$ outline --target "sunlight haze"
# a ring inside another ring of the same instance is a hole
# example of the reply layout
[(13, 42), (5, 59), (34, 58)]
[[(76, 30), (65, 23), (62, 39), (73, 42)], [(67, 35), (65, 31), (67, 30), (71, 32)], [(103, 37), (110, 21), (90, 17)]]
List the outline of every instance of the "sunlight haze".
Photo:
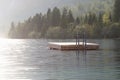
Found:
[[(13, 20), (13, 22), (23, 21), (29, 17), (35, 15), (37, 13), (43, 12), (47, 11), (48, 8), (51, 8), (55, 6), (62, 6), (60, 5), (64, 6), (63, 2), (63, 1), (59, 0), (54, 0), (56, 1), (50, 0), (0, 0), (0, 36), (2, 36), (6, 34), (7, 34), (8, 30), (9, 30), (10, 24)], [(65, 3), (67, 4), (69, 1), (72, 5), (73, 0), (68, 0), (64, 1), (64, 4)]]

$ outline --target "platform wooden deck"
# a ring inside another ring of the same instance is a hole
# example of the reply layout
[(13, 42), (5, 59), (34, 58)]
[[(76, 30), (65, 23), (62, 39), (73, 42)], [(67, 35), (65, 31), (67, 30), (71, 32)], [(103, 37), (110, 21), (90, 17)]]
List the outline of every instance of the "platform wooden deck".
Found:
[(80, 42), (79, 45), (76, 45), (76, 42), (49, 42), (48, 45), (49, 43), (49, 48), (55, 50), (86, 50), (84, 49), (89, 50), (95, 50), (99, 49), (99, 44), (93, 43), (86, 43), (86, 48), (83, 44), (83, 42)]

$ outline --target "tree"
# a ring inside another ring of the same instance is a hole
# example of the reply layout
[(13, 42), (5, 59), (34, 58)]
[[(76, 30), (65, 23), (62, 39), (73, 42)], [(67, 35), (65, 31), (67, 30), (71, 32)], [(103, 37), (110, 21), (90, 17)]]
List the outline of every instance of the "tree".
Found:
[(51, 22), (52, 14), (50, 7), (47, 12), (47, 25), (50, 26), (51, 26)]
[(110, 19), (110, 14), (107, 12), (103, 14), (103, 23), (105, 24), (109, 24), (111, 20)]
[(68, 12), (66, 8), (64, 8), (62, 13), (61, 22), (61, 27), (66, 28), (67, 28), (68, 21), (67, 14), (68, 16)]
[(8, 34), (9, 37), (14, 38), (15, 36), (15, 26), (13, 21), (11, 24), (11, 27)]
[(69, 10), (68, 17), (68, 23), (74, 23), (74, 18), (71, 10)]
[(47, 23), (47, 17), (48, 16), (44, 15), (42, 16), (42, 20), (41, 24), (42, 22), (41, 32), (41, 36), (44, 37), (47, 29), (48, 29), (48, 27), (46, 23)]
[(114, 8), (114, 12), (113, 16), (114, 18), (114, 22), (119, 22), (120, 20), (120, 0), (115, 0)]
[[(32, 21), (32, 25), (34, 26), (31, 26), (32, 28), (31, 32), (33, 29), (33, 27), (36, 32), (40, 31), (41, 27), (40, 25), (42, 25), (40, 23), (42, 18), (41, 15), (42, 17), (41, 12), (40, 14), (36, 14), (33, 18)], [(27, 23), (27, 25), (28, 25), (28, 24)]]
[(60, 11), (57, 7), (55, 7), (52, 12), (52, 26), (58, 26), (60, 24), (60, 20), (61, 16)]
[(76, 25), (79, 25), (80, 24), (80, 20), (78, 16), (75, 21)]
[(88, 23), (88, 17), (87, 13), (84, 17), (84, 24), (87, 23)]
[(113, 23), (110, 27), (110, 33), (109, 34), (111, 38), (120, 38), (120, 24), (118, 23)]
[(91, 24), (93, 23), (92, 14), (93, 13), (89, 12), (88, 19), (88, 24), (92, 25)]
[(91, 25), (92, 25), (92, 24), (97, 22), (97, 18), (95, 13), (93, 13), (89, 12), (88, 19), (88, 24)]
[(119, 38), (120, 37), (119, 33), (120, 35), (120, 24), (118, 23), (114, 23), (112, 24), (108, 27), (104, 27), (102, 33), (103, 31), (104, 38)]
[(61, 38), (62, 34), (61, 36), (62, 32), (60, 31), (62, 31), (61, 27), (57, 26), (55, 27), (50, 27), (46, 32), (46, 37), (49, 38)]

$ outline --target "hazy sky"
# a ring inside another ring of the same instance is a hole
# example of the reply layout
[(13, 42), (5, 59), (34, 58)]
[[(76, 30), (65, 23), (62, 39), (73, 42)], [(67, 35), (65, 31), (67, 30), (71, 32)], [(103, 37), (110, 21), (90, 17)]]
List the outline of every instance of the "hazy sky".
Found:
[(51, 8), (55, 6), (63, 6), (72, 4), (77, 1), (78, 1), (80, 0), (73, 1), (75, 0), (0, 0), (0, 36), (8, 32), (10, 25), (10, 24), (13, 20), (14, 22), (23, 21), (28, 18), (28, 17), (33, 16), (37, 13), (42, 12), (46, 12), (48, 8)]

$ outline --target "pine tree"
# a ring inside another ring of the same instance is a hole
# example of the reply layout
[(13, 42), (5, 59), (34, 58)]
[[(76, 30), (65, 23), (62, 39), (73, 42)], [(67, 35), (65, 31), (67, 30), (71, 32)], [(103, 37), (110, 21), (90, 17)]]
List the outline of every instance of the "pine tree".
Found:
[(61, 19), (61, 25), (63, 28), (67, 28), (68, 21), (68, 17), (67, 19), (68, 12), (66, 8), (64, 8), (63, 11)]
[(103, 13), (99, 13), (98, 18), (98, 23), (100, 26), (103, 22), (102, 17), (103, 17)]
[(88, 16), (87, 13), (84, 17), (84, 24), (88, 23)]
[(8, 35), (10, 38), (14, 38), (15, 34), (15, 26), (13, 21), (11, 24), (11, 27), (9, 31)]
[(114, 13), (113, 18), (114, 16), (114, 22), (119, 22), (120, 20), (120, 0), (115, 0), (114, 9)]
[(76, 25), (79, 25), (80, 24), (80, 20), (78, 16), (75, 21)]
[(68, 23), (73, 23), (74, 22), (74, 18), (71, 10), (69, 10), (68, 17)]
[(60, 16), (61, 18), (60, 10), (56, 7), (55, 7), (52, 12), (52, 26), (58, 26), (60, 23)]
[(47, 23), (48, 27), (51, 26), (52, 23), (51, 22), (52, 13), (50, 7), (47, 12)]

